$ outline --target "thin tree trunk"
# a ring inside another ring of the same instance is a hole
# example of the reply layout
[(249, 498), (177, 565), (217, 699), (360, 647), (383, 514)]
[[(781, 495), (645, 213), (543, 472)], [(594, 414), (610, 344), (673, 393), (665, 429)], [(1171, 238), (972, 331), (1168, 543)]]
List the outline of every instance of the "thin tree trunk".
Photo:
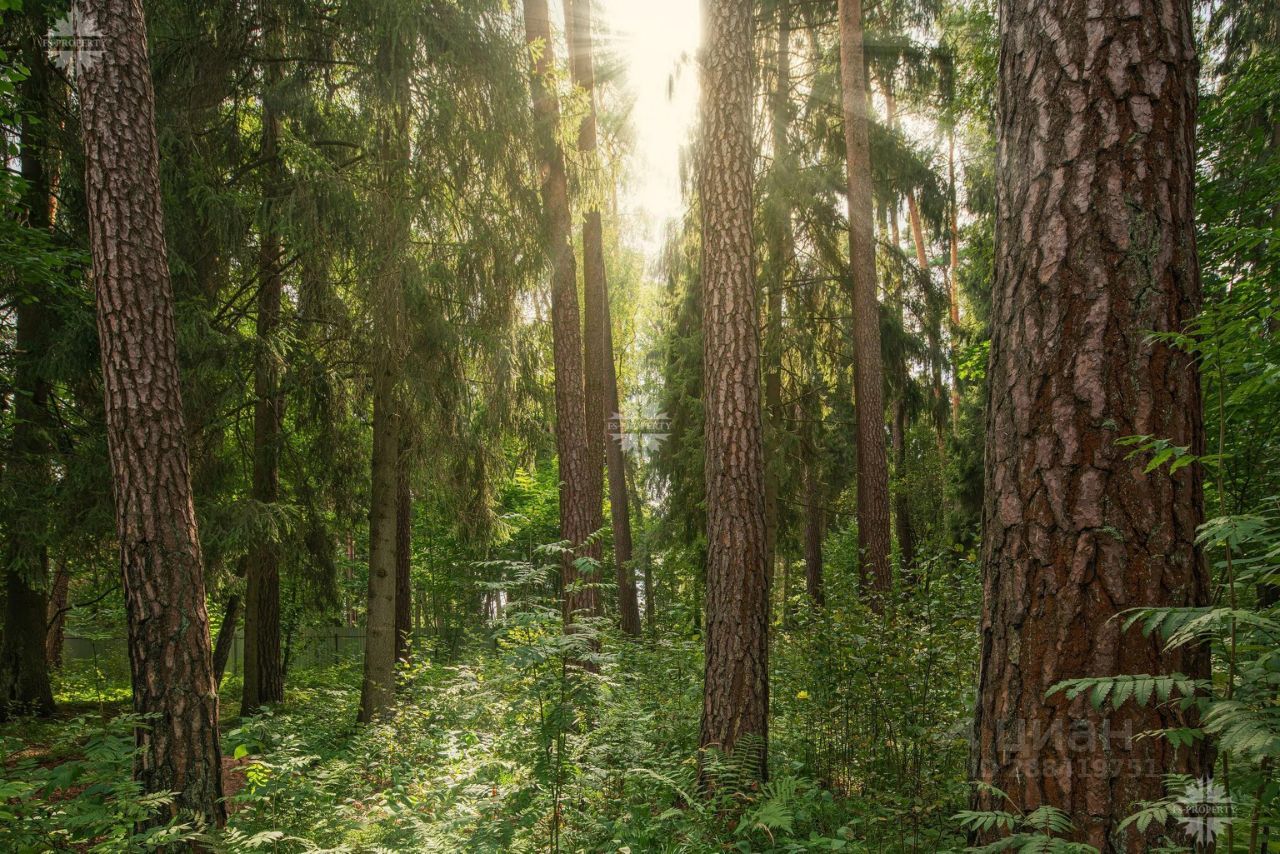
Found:
[(402, 449), (397, 472), (396, 556), (395, 599), (395, 636), (396, 640), (395, 657), (397, 661), (407, 661), (410, 653), (410, 641), (413, 627), (411, 610), (412, 498), (407, 461), (407, 449)]
[(849, 227), (855, 361), (855, 382), (857, 433), (857, 516), (861, 569), (872, 585), (871, 604), (877, 609), (883, 608), (883, 596), (891, 587), (888, 477), (884, 430), (883, 375), (873, 233), (868, 117), (860, 0), (840, 0), (842, 94), (848, 187)]
[[(38, 293), (31, 299), (14, 299), (16, 319), (16, 355), (14, 418), (5, 490), (12, 497), (7, 525), (3, 638), (0, 642), (0, 721), (17, 714), (52, 715), (54, 708), (46, 651), (48, 560), (46, 537), (48, 513), (46, 504), (52, 482), (51, 458), (54, 421), (48, 406), (52, 383), (45, 366), (53, 336), (53, 315), (46, 301), (53, 295)], [(48, 231), (51, 226), (50, 183), (39, 153), (43, 121), (29, 116), (22, 119), (20, 134), (21, 174), (27, 185), (22, 202), (29, 228)], [(30, 52), (31, 75), (23, 84), (23, 95), (31, 110), (43, 109), (49, 102), (50, 73), (43, 52), (37, 47)]]
[[(277, 201), (284, 188), (278, 148), (281, 121), (276, 105), (281, 76), (280, 63), (272, 60), (280, 51), (280, 23), (272, 2), (264, 2), (262, 26), (267, 60), (263, 67), (262, 120), (263, 197), (259, 262), (260, 285), (256, 321), (255, 386), (252, 496), (259, 504), (273, 509), (279, 499), (279, 461), (285, 400), (279, 382), (280, 368), (275, 349), (280, 322), (282, 290), (281, 243), (277, 220)], [(244, 675), (240, 714), (252, 714), (265, 704), (283, 702), (284, 696), (280, 643), (279, 552), (273, 525), (250, 548), (247, 565), (244, 628)]]
[(51, 670), (60, 668), (62, 664), (65, 635), (66, 616), (69, 609), (69, 587), (70, 575), (65, 560), (61, 559), (57, 562), (47, 608), (48, 613), (46, 641), (46, 662)]
[(176, 792), (174, 804), (154, 820), (166, 821), (165, 812), (189, 813), (218, 826), (224, 822), (216, 685), (212, 670), (201, 553), (192, 496), (178, 366), (173, 299), (165, 244), (154, 118), (154, 96), (149, 72), (145, 25), (139, 0), (90, 0), (82, 7), (102, 32), (103, 58), (77, 74), (85, 153), (85, 186), (95, 286), (106, 421), (126, 607), (135, 712), (148, 716), (147, 726), (136, 729), (139, 749), (134, 772), (146, 793)]
[(767, 777), (769, 576), (767, 568), (759, 365), (759, 326), (754, 292), (752, 82), (753, 13), (751, 0), (709, 0), (705, 10), (706, 34), (703, 69), (702, 154), (698, 172), (702, 218), (705, 441), (707, 533), (705, 677), (700, 746), (732, 752), (741, 740), (748, 738), (758, 776)]
[[(1197, 648), (1166, 651), (1160, 638), (1122, 629), (1120, 616), (1131, 607), (1197, 607), (1207, 603), (1209, 579), (1194, 537), (1203, 517), (1202, 471), (1198, 463), (1171, 475), (1165, 468), (1149, 473), (1116, 440), (1138, 434), (1158, 435), (1201, 455), (1205, 443), (1197, 365), (1190, 354), (1149, 338), (1149, 332), (1178, 333), (1197, 315), (1201, 301), (1193, 213), (1196, 58), (1190, 1), (1090, 11), (1066, 0), (1006, 0), (1002, 3), (997, 171), (997, 236), (987, 431), (982, 642), (973, 777), (1003, 789), (1024, 812), (1048, 804), (1065, 811), (1075, 824), (1074, 838), (1108, 853), (1150, 851), (1165, 829), (1117, 831), (1135, 804), (1164, 796), (1164, 774), (1206, 772), (1200, 748), (1175, 749), (1162, 738), (1134, 738), (1144, 731), (1196, 725), (1172, 703), (1097, 713), (1084, 695), (1073, 701), (1045, 694), (1059, 680), (1120, 674), (1184, 674), (1207, 678), (1207, 656)], [(979, 809), (1006, 808), (988, 793), (977, 795)]]
[[(801, 416), (805, 422), (802, 446), (804, 458), (805, 519), (804, 546), (806, 590), (813, 604), (820, 606), (825, 604), (822, 549), (825, 530), (825, 507), (817, 433), (817, 428), (820, 412), (802, 412)], [(812, 401), (816, 408), (820, 405), (816, 389), (811, 386), (807, 389), (806, 400)]]
[(593, 529), (592, 495), (599, 499), (600, 488), (592, 489), (592, 470), (588, 450), (583, 353), (574, 256), (571, 238), (571, 217), (564, 154), (554, 135), (559, 123), (559, 106), (547, 80), (554, 67), (554, 53), (546, 0), (523, 0), (527, 44), (538, 49), (531, 80), (534, 113), (538, 128), (537, 140), (543, 204), (552, 266), (552, 320), (557, 449), (560, 472), (560, 513), (561, 535), (569, 545), (561, 560), (563, 619), (568, 627), (577, 613), (598, 614), (600, 610), (599, 590), (590, 577), (581, 577), (574, 560), (587, 553), (586, 544)]
[(949, 224), (950, 238), (950, 255), (947, 276), (949, 307), (951, 354), (951, 405), (952, 427), (954, 431), (959, 424), (961, 398), (958, 373), (956, 369), (957, 361), (956, 337), (960, 327), (958, 271), (959, 264), (958, 205), (956, 187), (955, 156), (955, 135), (954, 128), (950, 128), (948, 139)]
[(389, 219), (384, 233), (375, 243), (373, 394), (369, 557), (364, 664), (359, 721), (368, 723), (388, 711), (394, 697), (396, 652), (396, 568), (398, 472), (400, 464), (401, 416), (397, 390), (401, 361), (405, 263), (411, 232), (408, 183), (410, 92), (410, 67), (413, 60), (411, 40), (403, 32), (387, 31), (375, 62), (384, 87), (379, 119), (379, 192)]
[[(595, 483), (600, 481), (598, 459), (601, 444), (607, 462), (620, 628), (628, 636), (639, 636), (640, 628), (632, 555), (632, 543), (622, 438), (609, 429), (610, 420), (620, 414), (617, 374), (614, 358), (610, 310), (604, 256), (602, 219), (599, 204), (594, 204), (585, 212), (583, 222), (586, 397), (586, 413), (590, 454), (589, 469)], [(590, 101), (588, 112), (581, 125), (578, 141), (579, 149), (595, 174), (601, 173), (597, 156), (597, 126), (595, 93), (594, 54), (590, 0), (569, 0), (566, 5), (572, 78), (586, 93)], [(593, 500), (592, 507), (599, 508), (600, 500)]]
[(240, 616), (242, 601), (240, 594), (232, 594), (228, 597), (225, 608), (223, 620), (215, 640), (212, 657), (212, 666), (216, 686), (220, 686), (233, 650), (236, 631)]

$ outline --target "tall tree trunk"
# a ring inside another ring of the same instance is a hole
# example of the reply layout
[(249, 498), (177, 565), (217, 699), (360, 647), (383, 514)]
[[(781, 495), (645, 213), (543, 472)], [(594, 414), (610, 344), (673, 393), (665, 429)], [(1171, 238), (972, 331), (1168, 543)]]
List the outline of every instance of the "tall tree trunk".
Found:
[(888, 474), (884, 431), (883, 372), (877, 292), (869, 145), (868, 112), (863, 54), (863, 35), (860, 0), (840, 0), (842, 99), (846, 151), (853, 328), (856, 367), (855, 382), (857, 433), (857, 516), (861, 570), (873, 587), (871, 602), (878, 609), (883, 606), (882, 597), (891, 588)]
[(372, 450), (368, 575), (364, 664), (359, 721), (370, 722), (388, 710), (394, 697), (396, 650), (396, 565), (398, 472), (400, 464), (401, 414), (397, 390), (401, 361), (405, 266), (411, 232), (410, 193), (407, 186), (410, 151), (410, 68), (414, 58), (412, 42), (403, 31), (385, 31), (375, 62), (384, 89), (379, 96), (379, 193), (388, 216), (386, 230), (375, 242)]
[(806, 413), (803, 409), (799, 412), (804, 421), (802, 448), (803, 462), (805, 517), (804, 548), (806, 589), (812, 603), (818, 606), (825, 604), (822, 556), (823, 539), (825, 531), (825, 506), (817, 430), (820, 417), (820, 402), (816, 388), (811, 383), (806, 390), (805, 398), (813, 410)]
[[(280, 22), (272, 2), (264, 2), (262, 26), (266, 62), (263, 69), (262, 122), (263, 195), (259, 265), (260, 284), (256, 320), (255, 385), (252, 494), (255, 501), (273, 509), (279, 499), (279, 461), (285, 398), (280, 389), (276, 339), (280, 324), (282, 291), (281, 242), (277, 219), (278, 196), (283, 192), (282, 166), (279, 156), (280, 117), (277, 107), (280, 83)], [(247, 564), (244, 627), (244, 673), (241, 714), (252, 714), (265, 704), (282, 702), (284, 698), (280, 643), (279, 551), (273, 525), (251, 547)]]
[[(1207, 678), (1207, 657), (1199, 650), (1164, 651), (1161, 639), (1121, 630), (1119, 615), (1131, 608), (1205, 605), (1209, 578), (1194, 539), (1204, 514), (1201, 467), (1147, 473), (1116, 440), (1136, 434), (1154, 434), (1202, 454), (1204, 438), (1197, 365), (1190, 355), (1148, 338), (1150, 331), (1182, 332), (1201, 306), (1193, 211), (1196, 61), (1190, 1), (1094, 10), (1067, 0), (1003, 0), (1001, 7), (996, 269), (992, 321), (984, 521), (984, 604), (974, 777), (1002, 789), (1025, 812), (1046, 804), (1065, 810), (1076, 826), (1074, 838), (1108, 852), (1150, 850), (1162, 829), (1122, 834), (1116, 828), (1135, 803), (1164, 796), (1163, 774), (1206, 771), (1196, 751), (1175, 750), (1163, 738), (1134, 739), (1145, 731), (1195, 724), (1169, 704), (1098, 713), (1083, 695), (1075, 701), (1045, 694), (1058, 681), (1078, 677), (1179, 672)], [(979, 808), (1003, 808), (987, 793), (977, 797)]]
[(102, 33), (103, 57), (77, 74), (85, 153), (85, 186), (97, 309), (106, 420), (126, 606), (135, 712), (151, 718), (135, 732), (140, 747), (134, 773), (146, 793), (177, 792), (171, 812), (191, 813), (218, 826), (226, 820), (222, 798), (217, 692), (212, 670), (202, 560), (192, 496), (178, 365), (173, 299), (167, 259), (145, 25), (140, 0), (89, 0), (83, 8)]
[(546, 0), (523, 0), (527, 44), (538, 49), (532, 73), (531, 86), (535, 119), (538, 125), (538, 153), (542, 184), (541, 189), (552, 267), (552, 320), (557, 449), (560, 472), (560, 535), (570, 544), (561, 561), (563, 618), (567, 627), (578, 612), (600, 613), (599, 591), (590, 577), (581, 578), (574, 560), (587, 552), (585, 545), (593, 529), (592, 495), (599, 504), (600, 488), (592, 489), (593, 478), (599, 479), (600, 472), (591, 468), (588, 450), (583, 353), (574, 256), (571, 238), (571, 217), (564, 154), (556, 138), (560, 109), (547, 79), (554, 68), (554, 54)]
[(705, 445), (707, 527), (705, 677), (700, 745), (730, 752), (748, 736), (759, 776), (767, 776), (769, 578), (767, 569), (759, 363), (759, 331), (754, 289), (752, 83), (753, 14), (751, 0), (709, 0), (705, 13), (701, 158), (698, 172), (702, 216)]
[[(771, 459), (778, 459), (783, 436), (782, 385), (784, 286), (792, 252), (791, 207), (782, 196), (787, 177), (784, 164), (789, 156), (787, 134), (789, 118), (790, 83), (790, 42), (791, 28), (789, 3), (783, 0), (778, 9), (778, 31), (775, 55), (774, 86), (770, 99), (770, 114), (772, 141), (771, 189), (765, 215), (765, 234), (767, 245), (765, 276), (767, 295), (764, 361), (766, 444)], [(766, 562), (771, 575), (774, 570), (781, 523), (779, 466), (766, 466), (765, 476), (766, 546)]]
[(950, 255), (947, 276), (950, 328), (950, 351), (952, 368), (951, 377), (951, 414), (953, 431), (959, 424), (961, 398), (957, 365), (957, 354), (956, 339), (960, 326), (958, 271), (959, 262), (958, 209), (958, 198), (956, 188), (955, 153), (955, 130), (950, 128), (948, 138), (948, 185), (949, 231)]
[[(639, 636), (640, 626), (632, 554), (632, 540), (622, 438), (609, 429), (610, 419), (620, 414), (619, 399), (604, 256), (602, 218), (598, 203), (591, 204), (583, 219), (586, 403), (590, 460), (589, 470), (595, 483), (600, 481), (599, 455), (602, 446), (607, 463), (620, 627), (628, 636)], [(566, 9), (572, 80), (585, 91), (591, 103), (579, 131), (578, 146), (594, 174), (601, 174), (598, 160), (593, 37), (590, 0), (567, 0)], [(593, 499), (592, 508), (600, 508), (599, 499)]]
[[(53, 294), (36, 292), (31, 299), (14, 299), (16, 319), (16, 354), (14, 420), (4, 492), (12, 497), (7, 528), (3, 638), (0, 642), (0, 721), (14, 714), (51, 715), (54, 709), (46, 652), (46, 632), (48, 568), (47, 529), (49, 491), (52, 484), (51, 453), (54, 424), (48, 403), (52, 384), (46, 366), (53, 335), (54, 315), (46, 302)], [(25, 116), (20, 129), (21, 173), (26, 185), (22, 203), (29, 228), (47, 231), (51, 227), (50, 184), (41, 156), (43, 119)], [(30, 53), (31, 76), (23, 83), (23, 99), (31, 111), (48, 107), (51, 75), (43, 51), (37, 45)]]
[(395, 657), (398, 662), (408, 660), (412, 630), (411, 558), (412, 554), (412, 497), (407, 460), (407, 449), (403, 448), (397, 469), (395, 609)]

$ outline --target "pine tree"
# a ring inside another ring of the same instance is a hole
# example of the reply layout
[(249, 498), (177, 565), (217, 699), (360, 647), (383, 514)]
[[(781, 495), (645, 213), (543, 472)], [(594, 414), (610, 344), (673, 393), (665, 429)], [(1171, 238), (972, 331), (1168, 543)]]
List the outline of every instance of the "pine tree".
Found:
[(101, 31), (104, 55), (77, 73), (85, 153), (85, 179), (107, 425), (126, 606), (135, 712), (155, 717), (136, 732), (140, 750), (135, 773), (146, 793), (176, 792), (175, 808), (216, 824), (223, 822), (217, 691), (212, 672), (201, 552), (193, 504), (177, 357), (176, 334), (160, 193), (153, 96), (143, 15), (139, 0), (94, 0), (83, 7)]
[[(1126, 705), (1104, 717), (1086, 701), (1045, 694), (1061, 680), (1122, 674), (1209, 674), (1200, 651), (1166, 651), (1160, 638), (1122, 629), (1122, 612), (1143, 606), (1198, 606), (1207, 603), (1208, 576), (1195, 537), (1204, 514), (1201, 467), (1149, 471), (1118, 441), (1126, 436), (1153, 435), (1202, 454), (1204, 440), (1197, 366), (1192, 356), (1149, 335), (1182, 332), (1201, 306), (1193, 210), (1196, 55), (1190, 2), (1089, 13), (1077, 3), (1020, 1), (1005, 4), (1001, 21), (996, 267), (989, 376), (983, 557), (984, 602), (974, 775), (1006, 792), (1019, 810), (1056, 806), (1074, 822), (1076, 838), (1106, 852), (1150, 850), (1158, 831), (1117, 836), (1117, 826), (1137, 802), (1161, 798), (1165, 773), (1203, 773), (1199, 757), (1160, 738), (1135, 738), (1139, 733), (1189, 724), (1176, 704)], [(980, 808), (1004, 808), (982, 794)]]

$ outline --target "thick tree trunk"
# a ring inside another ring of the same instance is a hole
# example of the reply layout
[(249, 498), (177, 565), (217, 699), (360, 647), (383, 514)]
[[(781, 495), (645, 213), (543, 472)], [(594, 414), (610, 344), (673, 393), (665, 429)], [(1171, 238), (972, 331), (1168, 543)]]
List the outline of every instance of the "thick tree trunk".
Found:
[[(1190, 725), (1177, 710), (1126, 705), (1118, 712), (1098, 714), (1083, 696), (1072, 702), (1045, 693), (1058, 681), (1077, 677), (1180, 672), (1205, 678), (1208, 662), (1199, 651), (1164, 652), (1160, 638), (1122, 631), (1119, 614), (1143, 606), (1193, 607), (1207, 602), (1208, 577), (1194, 538), (1204, 512), (1201, 467), (1146, 472), (1116, 440), (1136, 434), (1154, 434), (1202, 454), (1204, 440), (1197, 366), (1188, 354), (1148, 340), (1150, 331), (1182, 333), (1201, 305), (1193, 217), (1196, 60), (1190, 2), (1092, 9), (1066, 0), (1004, 0), (1001, 5), (1001, 53), (997, 171), (997, 240), (987, 432), (982, 648), (973, 776), (1004, 790), (1026, 812), (1046, 803), (1067, 812), (1077, 828), (1073, 837), (1108, 852), (1149, 850), (1159, 834), (1116, 831), (1135, 803), (1164, 795), (1163, 774), (1206, 771), (1198, 756), (1158, 738), (1134, 739), (1142, 731)], [(980, 808), (1004, 808), (985, 794), (976, 799)]]
[[(4, 492), (12, 496), (7, 527), (9, 535), (5, 557), (5, 598), (3, 638), (0, 642), (0, 721), (14, 714), (51, 715), (54, 709), (46, 651), (48, 556), (46, 541), (47, 505), (52, 478), (51, 463), (53, 420), (49, 407), (51, 382), (45, 366), (54, 331), (52, 310), (45, 303), (52, 294), (36, 294), (34, 299), (14, 299), (16, 319), (16, 354), (14, 420)], [(29, 228), (47, 230), (51, 227), (49, 179), (40, 157), (42, 122), (25, 116), (20, 131), (21, 174), (27, 185), (22, 202)], [(23, 83), (23, 95), (29, 109), (41, 109), (48, 104), (50, 73), (42, 51), (35, 47), (30, 58), (31, 76)]]
[(217, 692), (212, 670), (201, 553), (192, 498), (178, 365), (173, 300), (167, 260), (145, 24), (139, 0), (91, 0), (82, 8), (102, 32), (103, 58), (77, 73), (85, 152), (85, 188), (95, 284), (106, 419), (126, 606), (135, 712), (150, 716), (147, 727), (136, 730), (140, 750), (134, 772), (146, 793), (177, 792), (172, 811), (193, 814), (216, 825), (223, 823)]
[(857, 433), (857, 519), (862, 572), (872, 585), (871, 602), (877, 610), (883, 606), (883, 595), (891, 588), (888, 474), (884, 430), (883, 375), (873, 233), (868, 117), (860, 0), (840, 0), (842, 95), (847, 168), (853, 333), (856, 365), (855, 382)]
[[(620, 628), (628, 636), (639, 636), (640, 628), (632, 555), (632, 543), (622, 438), (609, 429), (611, 419), (620, 415), (604, 254), (602, 219), (598, 203), (585, 212), (583, 221), (586, 405), (590, 461), (589, 468), (595, 483), (600, 481), (599, 455), (602, 447), (607, 464)], [(591, 104), (580, 128), (578, 146), (593, 173), (598, 173), (594, 54), (590, 0), (569, 0), (566, 5), (572, 78), (587, 94)], [(600, 500), (593, 499), (592, 508), (599, 508)]]
[[(276, 106), (280, 81), (280, 64), (269, 55), (279, 53), (279, 26), (268, 1), (262, 24), (268, 59), (264, 67), (264, 90), (262, 94), (262, 157), (264, 173), (259, 270), (260, 283), (256, 324), (255, 385), (252, 496), (257, 503), (273, 509), (279, 498), (279, 458), (285, 400), (278, 381), (280, 372), (275, 345), (280, 323), (282, 290), (281, 246), (276, 209), (283, 182), (278, 147), (281, 120)], [(244, 673), (241, 714), (252, 714), (265, 704), (282, 702), (284, 698), (280, 643), (279, 550), (274, 533), (267, 532), (251, 547), (247, 564), (244, 633)]]
[(395, 660), (407, 662), (410, 651), (410, 642), (412, 631), (411, 559), (412, 555), (412, 497), (407, 460), (408, 450), (402, 447), (397, 473), (396, 526), (395, 617)]
[(559, 106), (547, 80), (554, 67), (554, 53), (546, 0), (523, 0), (527, 44), (539, 47), (531, 81), (534, 114), (538, 125), (538, 150), (542, 180), (541, 193), (546, 218), (547, 237), (552, 265), (552, 320), (557, 449), (560, 472), (560, 535), (570, 544), (561, 561), (564, 622), (569, 626), (577, 613), (598, 614), (600, 610), (599, 592), (591, 577), (581, 577), (574, 559), (588, 553), (585, 543), (594, 530), (592, 522), (600, 514), (591, 507), (599, 504), (600, 488), (592, 488), (593, 478), (599, 480), (601, 473), (589, 464), (584, 377), (584, 364), (574, 256), (571, 238), (571, 216), (564, 156), (555, 135), (559, 120)]
[(753, 12), (751, 0), (709, 0), (705, 13), (701, 158), (698, 171), (702, 218), (704, 306), (703, 310), (707, 532), (705, 678), (700, 745), (732, 752), (742, 739), (749, 738), (759, 776), (767, 776), (769, 578), (767, 568), (759, 362), (759, 331), (754, 289), (752, 83)]

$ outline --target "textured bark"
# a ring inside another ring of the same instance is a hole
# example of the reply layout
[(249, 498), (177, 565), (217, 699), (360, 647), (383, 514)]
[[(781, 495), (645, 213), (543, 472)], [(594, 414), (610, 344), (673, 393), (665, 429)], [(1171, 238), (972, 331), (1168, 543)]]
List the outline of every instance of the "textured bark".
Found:
[[(595, 483), (600, 482), (600, 450), (607, 464), (620, 628), (626, 635), (638, 636), (640, 627), (634, 571), (631, 564), (633, 550), (622, 438), (609, 428), (610, 422), (620, 411), (604, 255), (602, 219), (598, 204), (593, 204), (584, 214), (583, 226), (586, 399), (585, 413), (588, 427), (589, 470)], [(572, 80), (585, 91), (591, 103), (580, 129), (578, 144), (586, 165), (598, 172), (594, 56), (590, 0), (567, 0), (566, 11)], [(599, 498), (592, 498), (592, 509), (600, 506)]]
[(705, 676), (700, 745), (732, 752), (742, 739), (749, 737), (760, 777), (767, 773), (769, 579), (767, 568), (759, 362), (759, 332), (753, 269), (752, 3), (748, 0), (709, 0), (705, 13), (701, 158), (698, 172), (702, 219), (705, 448), (707, 526)]
[(883, 363), (876, 279), (867, 100), (863, 54), (861, 8), (860, 0), (840, 0), (842, 103), (846, 151), (853, 328), (856, 367), (855, 376), (858, 481), (857, 486), (857, 519), (862, 574), (872, 587), (872, 606), (880, 609), (882, 594), (891, 588), (889, 498), (883, 402)]
[[(274, 4), (266, 2), (262, 24), (268, 57), (263, 70), (262, 118), (263, 124), (261, 155), (264, 171), (256, 335), (252, 497), (259, 503), (270, 507), (279, 501), (279, 461), (285, 399), (280, 387), (280, 371), (275, 346), (280, 323), (282, 290), (281, 241), (276, 220), (277, 199), (283, 190), (282, 166), (278, 150), (281, 119), (276, 104), (280, 82), (280, 63), (270, 59), (279, 52), (279, 19), (273, 14)], [(283, 702), (284, 696), (280, 643), (279, 550), (273, 533), (265, 532), (251, 548), (247, 565), (244, 625), (244, 673), (241, 714), (251, 714), (265, 704)]]
[(407, 449), (402, 449), (397, 472), (395, 579), (395, 660), (408, 661), (412, 628), (412, 596), (410, 580), (412, 544), (412, 498), (407, 461)]
[(560, 473), (560, 534), (571, 546), (562, 559), (563, 616), (567, 626), (578, 612), (600, 613), (599, 591), (591, 578), (582, 578), (573, 561), (587, 552), (585, 545), (593, 529), (592, 495), (599, 506), (600, 487), (592, 488), (593, 476), (598, 482), (600, 471), (591, 469), (588, 450), (583, 354), (574, 256), (571, 238), (571, 217), (564, 154), (554, 135), (559, 122), (559, 106), (547, 80), (555, 64), (546, 0), (523, 0), (527, 44), (538, 51), (530, 79), (534, 112), (538, 126), (537, 141), (542, 198), (552, 269), (552, 321), (556, 419), (556, 439)]
[(178, 367), (173, 300), (164, 235), (154, 118), (154, 97), (148, 65), (145, 27), (140, 0), (90, 0), (83, 9), (103, 33), (104, 57), (77, 75), (85, 153), (85, 181), (107, 428), (126, 607), (135, 712), (153, 717), (136, 734), (140, 749), (134, 771), (145, 792), (177, 792), (172, 811), (190, 813), (212, 823), (223, 823), (217, 693), (212, 671), (201, 552), (192, 497)]
[(70, 574), (64, 561), (60, 560), (57, 565), (48, 599), (47, 611), (45, 647), (45, 656), (48, 667), (54, 669), (61, 668), (65, 635), (66, 615), (69, 609), (69, 588)]
[[(1192, 203), (1197, 71), (1189, 0), (1107, 5), (1071, 0), (1002, 0), (997, 171), (997, 243), (987, 435), (982, 650), (973, 775), (1006, 791), (1023, 811), (1048, 803), (1070, 814), (1077, 838), (1106, 852), (1150, 850), (1158, 835), (1115, 830), (1137, 801), (1162, 797), (1164, 773), (1201, 773), (1203, 756), (1173, 750), (1162, 738), (1131, 739), (1142, 731), (1189, 724), (1176, 710), (1125, 707), (1101, 715), (1083, 698), (1044, 697), (1054, 683), (1076, 677), (1175, 672), (1207, 677), (1207, 660), (1199, 650), (1163, 652), (1161, 640), (1121, 631), (1117, 616), (1131, 607), (1201, 605), (1207, 602), (1208, 576), (1193, 539), (1204, 512), (1200, 466), (1147, 473), (1116, 440), (1133, 434), (1154, 434), (1202, 454), (1204, 440), (1197, 366), (1187, 354), (1147, 340), (1149, 331), (1178, 332), (1196, 315), (1200, 302)], [(986, 795), (978, 807), (998, 806)]]
[[(51, 381), (45, 365), (54, 330), (52, 310), (43, 302), (50, 294), (35, 294), (35, 299), (14, 299), (16, 326), (14, 420), (4, 491), (12, 497), (5, 555), (5, 599), (3, 637), (0, 641), (0, 720), (16, 714), (50, 715), (54, 710), (46, 650), (46, 626), (48, 570), (46, 499), (52, 482), (51, 463), (53, 420), (49, 407)], [(41, 160), (41, 122), (24, 116), (20, 132), (21, 174), (27, 184), (22, 203), (29, 228), (47, 230), (52, 226), (49, 177)], [(30, 109), (40, 109), (48, 103), (50, 70), (38, 46), (29, 53), (31, 75), (23, 84), (23, 97)]]

